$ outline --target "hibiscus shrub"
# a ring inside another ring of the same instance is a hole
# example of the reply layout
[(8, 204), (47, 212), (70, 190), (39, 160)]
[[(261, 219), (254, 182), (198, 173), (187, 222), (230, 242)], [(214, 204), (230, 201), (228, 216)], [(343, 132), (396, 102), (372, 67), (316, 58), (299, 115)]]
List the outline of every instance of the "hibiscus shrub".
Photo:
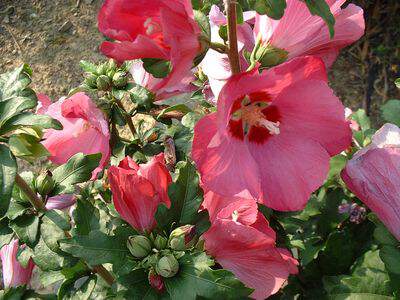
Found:
[[(363, 10), (354, 4), (343, 5), (345, 0), (260, 0), (242, 1), (134, 0), (105, 0), (98, 15), (99, 30), (108, 38), (99, 48), (110, 59), (99, 64), (81, 61), (84, 77), (80, 86), (72, 88), (69, 94), (55, 102), (30, 88), (32, 70), (26, 65), (0, 75), (0, 253), (2, 263), (3, 299), (256, 299), (397, 299), (400, 295), (400, 138), (399, 100), (392, 100), (383, 107), (383, 117), (391, 121), (376, 132), (363, 110), (347, 110), (328, 85), (327, 72), (341, 49), (360, 38), (364, 31)], [(22, 160), (34, 166), (29, 172)]]

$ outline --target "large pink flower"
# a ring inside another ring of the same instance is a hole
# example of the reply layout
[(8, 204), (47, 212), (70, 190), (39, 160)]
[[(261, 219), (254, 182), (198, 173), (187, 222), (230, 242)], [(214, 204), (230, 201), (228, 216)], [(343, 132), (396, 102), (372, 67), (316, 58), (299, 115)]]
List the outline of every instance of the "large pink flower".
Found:
[(154, 215), (160, 203), (164, 203), (168, 206), (171, 204), (168, 196), (168, 186), (172, 181), (170, 174), (164, 162), (164, 154), (162, 153), (152, 158), (150, 162), (139, 165), (134, 162), (130, 157), (126, 157), (119, 165), (119, 167), (111, 166), (108, 173), (115, 208), (124, 220), (137, 230), (142, 232), (152, 230), (156, 225), (156, 221)]
[(5, 288), (21, 286), (22, 285), (27, 285), (30, 281), (32, 273), (34, 266), (32, 259), (30, 259), (26, 268), (22, 267), (17, 258), (17, 253), (19, 249), (19, 242), (16, 238), (9, 243), (9, 244), (2, 247), (0, 251), (0, 256), (2, 264), (2, 270), (4, 286)]
[(67, 162), (69, 158), (78, 153), (90, 154), (101, 153), (102, 157), (98, 168), (93, 171), (94, 178), (104, 167), (108, 162), (110, 154), (109, 142), (110, 136), (107, 122), (101, 110), (97, 108), (90, 98), (83, 93), (78, 93), (66, 99), (62, 97), (58, 102), (53, 103), (44, 95), (39, 94), (38, 96), (41, 106), (38, 110), (39, 113), (48, 115), (60, 121), (63, 126), (63, 130), (47, 130), (44, 135), (44, 139), (43, 144), (51, 154), (49, 159), (56, 164), (62, 164)]
[(153, 88), (159, 93), (175, 90), (181, 85), (181, 81), (189, 76), (195, 58), (201, 50), (201, 46), (199, 42), (200, 29), (194, 20), (193, 11), (190, 0), (154, 0), (150, 1), (144, 0), (106, 0), (103, 5), (98, 16), (99, 28), (101, 32), (110, 38), (120, 42), (102, 42), (101, 51), (106, 55), (120, 61), (147, 58), (170, 60), (172, 67), (171, 73), (165, 78), (157, 82)]
[(275, 293), (279, 290), (290, 274), (297, 274), (297, 262), (286, 249), (277, 248), (275, 244), (276, 234), (269, 226), (268, 222), (262, 214), (258, 212), (256, 202), (252, 200), (243, 200), (233, 202), (219, 212), (217, 217), (208, 231), (203, 235), (205, 242), (205, 248), (208, 254), (214, 257), (219, 264), (225, 269), (232, 271), (236, 277), (248, 286), (255, 289), (251, 296), (257, 299), (264, 299)]
[(344, 108), (327, 84), (325, 68), (320, 58), (304, 57), (295, 59), (259, 74), (257, 70), (232, 76), (221, 92), (218, 102), (217, 112), (206, 116), (196, 124), (192, 152), (192, 156), (199, 170), (203, 184), (207, 190), (213, 191), (223, 196), (236, 196), (257, 199), (269, 207), (278, 210), (289, 211), (303, 209), (312, 192), (324, 183), (329, 167), (330, 157), (339, 153), (351, 144), (351, 131), (344, 117)]
[(262, 42), (287, 51), (289, 59), (300, 56), (307, 55), (312, 55), (321, 57), (324, 61), (327, 67), (330, 67), (335, 60), (340, 50), (344, 47), (349, 45), (359, 39), (364, 33), (365, 25), (362, 8), (350, 3), (346, 8), (340, 9), (346, 0), (331, 0), (327, 1), (332, 13), (335, 18), (335, 34), (332, 40), (330, 37), (328, 27), (320, 17), (312, 15), (304, 2), (297, 0), (287, 0), (287, 6), (284, 16), (279, 20), (274, 20), (265, 15), (256, 15), (256, 21), (254, 29), (255, 37), (261, 37)]
[(351, 191), (373, 211), (388, 228), (399, 241), (400, 239), (400, 130), (397, 126), (390, 124), (386, 124), (374, 135), (371, 145), (357, 152), (354, 156), (348, 163), (342, 174), (343, 179)]

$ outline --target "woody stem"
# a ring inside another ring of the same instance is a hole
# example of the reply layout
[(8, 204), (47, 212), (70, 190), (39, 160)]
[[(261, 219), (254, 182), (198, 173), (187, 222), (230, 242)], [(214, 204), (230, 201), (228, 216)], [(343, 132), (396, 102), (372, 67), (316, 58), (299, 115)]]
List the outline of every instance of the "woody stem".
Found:
[(228, 24), (228, 42), (229, 40), (228, 55), (233, 75), (234, 74), (240, 73), (240, 62), (237, 41), (237, 15), (236, 4), (237, 6), (236, 0), (224, 0), (225, 8), (227, 16)]

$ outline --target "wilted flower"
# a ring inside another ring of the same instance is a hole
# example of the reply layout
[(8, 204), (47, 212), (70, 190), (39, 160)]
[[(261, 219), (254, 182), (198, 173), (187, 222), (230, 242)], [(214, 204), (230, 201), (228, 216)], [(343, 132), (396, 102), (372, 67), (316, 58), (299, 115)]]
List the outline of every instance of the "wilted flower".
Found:
[(342, 178), (352, 192), (375, 213), (378, 217), (388, 228), (397, 239), (400, 240), (400, 136), (400, 129), (396, 126), (392, 124), (385, 124), (382, 128), (375, 133), (369, 146), (358, 151), (348, 163), (346, 167), (342, 172)]
[[(16, 238), (9, 243), (9, 244), (2, 247), (0, 251), (0, 256), (2, 264), (2, 269), (4, 288), (15, 287), (22, 285), (27, 285), (30, 281), (32, 273), (34, 266), (32, 259), (30, 259), (26, 268), (22, 267), (17, 258), (17, 254), (19, 247), (19, 242)], [(20, 247), (25, 247), (24, 245)]]
[(366, 216), (366, 209), (363, 207), (355, 203), (349, 204), (346, 203), (339, 206), (338, 209), (339, 213), (342, 214), (346, 213), (350, 215), (350, 222), (358, 224), (365, 220)]
[(42, 105), (36, 112), (48, 115), (60, 121), (63, 126), (63, 130), (56, 130), (50, 129), (45, 131), (43, 144), (51, 154), (49, 158), (54, 164), (64, 164), (74, 155), (78, 153), (90, 154), (101, 153), (102, 155), (99, 167), (93, 171), (93, 179), (103, 169), (108, 162), (110, 154), (109, 142), (110, 136), (107, 122), (102, 111), (98, 109), (89, 97), (83, 93), (77, 93), (69, 98), (62, 98), (54, 103), (49, 102), (47, 97), (42, 95), (38, 95), (40, 101)]
[(149, 274), (148, 279), (151, 286), (154, 289), (158, 292), (161, 293), (165, 291), (165, 286), (163, 280), (163, 278), (159, 275), (157, 275), (154, 271), (150, 271)]

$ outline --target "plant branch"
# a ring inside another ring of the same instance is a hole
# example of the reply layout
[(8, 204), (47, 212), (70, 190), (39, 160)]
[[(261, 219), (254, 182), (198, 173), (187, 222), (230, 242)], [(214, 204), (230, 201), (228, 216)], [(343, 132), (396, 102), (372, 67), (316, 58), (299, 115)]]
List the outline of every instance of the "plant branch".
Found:
[(125, 119), (131, 132), (132, 132), (133, 136), (135, 136), (136, 132), (131, 116), (128, 113), (120, 100), (114, 98), (114, 100), (117, 104), (120, 109), (123, 110)]
[(227, 16), (228, 24), (228, 39), (229, 43), (228, 54), (232, 72), (234, 74), (240, 73), (240, 62), (238, 50), (237, 39), (237, 15), (236, 6), (237, 4), (235, 0), (224, 0), (225, 8)]
[(36, 211), (45, 211), (46, 209), (44, 204), (41, 200), (25, 181), (18, 173), (15, 178), (15, 182), (28, 198), (31, 204), (32, 204)]
[(115, 279), (109, 271), (103, 266), (103, 265), (93, 266), (92, 270), (103, 278), (110, 286), (114, 284), (115, 280)]

